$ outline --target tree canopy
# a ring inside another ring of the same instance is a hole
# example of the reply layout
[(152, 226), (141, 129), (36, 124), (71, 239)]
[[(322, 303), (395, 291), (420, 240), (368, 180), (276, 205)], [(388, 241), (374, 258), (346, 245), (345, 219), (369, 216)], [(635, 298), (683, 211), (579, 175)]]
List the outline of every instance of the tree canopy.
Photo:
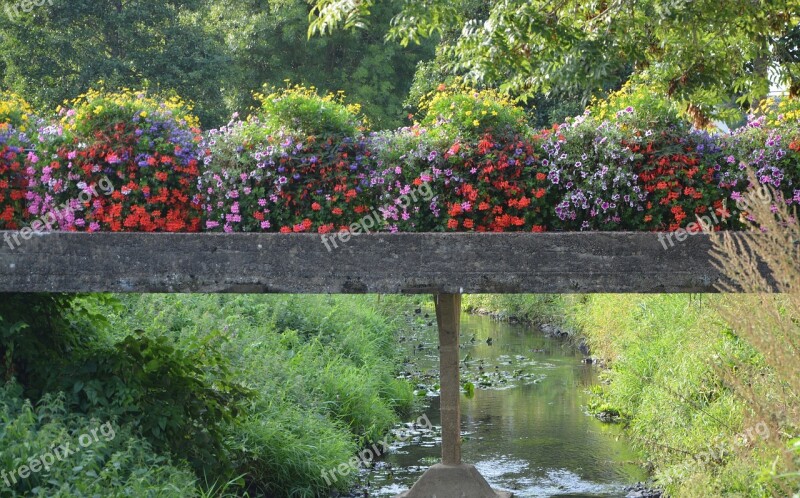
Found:
[[(469, 0), (405, 0), (386, 33), (387, 38), (406, 44), (419, 43), (423, 38), (456, 30), (459, 35), (441, 47), (448, 68), (476, 84), (493, 86), (524, 99), (543, 92), (591, 93), (602, 90), (609, 79), (630, 69), (634, 75), (675, 99), (709, 115), (718, 114), (734, 100), (741, 106), (751, 105), (767, 94), (771, 85), (787, 85), (796, 92), (800, 87), (800, 1), (795, 0), (494, 0), (483, 2), (485, 8), (476, 10)], [(366, 26), (372, 12), (380, 3), (373, 0), (318, 0), (310, 16), (309, 35), (329, 33), (337, 29), (353, 29)]]

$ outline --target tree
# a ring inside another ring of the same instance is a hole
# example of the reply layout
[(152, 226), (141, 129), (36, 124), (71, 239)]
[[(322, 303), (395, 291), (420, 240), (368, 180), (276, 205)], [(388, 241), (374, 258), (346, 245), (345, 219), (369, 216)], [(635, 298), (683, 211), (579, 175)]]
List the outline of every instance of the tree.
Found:
[[(457, 28), (461, 30), (457, 40), (446, 48), (450, 67), (477, 84), (494, 85), (507, 92), (524, 98), (552, 91), (579, 93), (598, 91), (613, 77), (631, 69), (638, 78), (651, 84), (698, 115), (720, 113), (733, 98), (742, 106), (750, 105), (768, 93), (771, 83), (799, 87), (798, 61), (800, 0), (558, 0), (486, 0), (488, 14), (482, 17), (466, 17), (462, 8), (467, 0), (404, 0), (402, 10), (394, 18), (386, 36), (403, 44), (414, 43), (425, 37)], [(351, 29), (364, 26), (376, 2), (372, 0), (318, 0), (310, 18), (309, 34), (328, 33), (338, 28)]]
[(222, 44), (218, 34), (204, 32), (197, 21), (199, 13), (205, 10), (208, 2), (203, 0), (170, 0), (157, 2), (133, 0), (54, 0), (38, 3), (30, 9), (13, 11), (13, 2), (0, 19), (0, 66), (4, 69), (2, 83), (24, 95), (40, 106), (53, 107), (80, 94), (102, 80), (107, 88), (148, 86), (157, 91), (177, 91), (183, 97), (203, 104), (197, 111), (205, 122), (213, 122), (225, 114), (219, 83), (220, 68), (230, 63), (222, 50)]
[(283, 86), (285, 80), (317, 87), (321, 92), (344, 90), (349, 101), (359, 102), (374, 127), (388, 127), (400, 125), (403, 115), (403, 100), (411, 84), (417, 62), (433, 56), (435, 42), (427, 41), (418, 46), (404, 48), (397, 45), (385, 43), (383, 35), (389, 27), (389, 22), (398, 11), (396, 5), (389, 2), (376, 7), (372, 13), (372, 25), (356, 32), (337, 32), (328, 37), (307, 39), (306, 34), (310, 6), (306, 0), (283, 0), (266, 2), (262, 0), (234, 0), (226, 2), (215, 2), (207, 16), (208, 30), (226, 33), (226, 51), (235, 64), (227, 68), (234, 76), (224, 91), (233, 108), (244, 109), (253, 104), (251, 94), (265, 83), (274, 86)]

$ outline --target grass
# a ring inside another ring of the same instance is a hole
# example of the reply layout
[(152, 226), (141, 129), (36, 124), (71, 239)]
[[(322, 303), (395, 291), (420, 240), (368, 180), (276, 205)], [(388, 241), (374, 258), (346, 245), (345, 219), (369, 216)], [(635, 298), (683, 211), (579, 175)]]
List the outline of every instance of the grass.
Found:
[[(465, 299), (468, 309), (489, 312), (503, 318), (512, 317), (533, 323), (554, 323), (564, 325), (582, 335), (595, 355), (606, 360), (610, 368), (601, 375), (601, 384), (594, 387), (590, 410), (625, 424), (628, 437), (643, 456), (643, 464), (650, 468), (656, 483), (672, 497), (743, 497), (792, 496), (792, 490), (800, 490), (800, 476), (791, 473), (780, 478), (782, 452), (798, 435), (795, 426), (785, 424), (774, 430), (774, 420), (765, 420), (763, 406), (780, 406), (784, 399), (796, 399), (796, 393), (787, 393), (788, 386), (765, 360), (764, 356), (730, 326), (723, 311), (754, 305), (751, 298), (736, 296), (642, 295), (544, 296), (522, 295), (518, 296), (470, 296)], [(751, 396), (742, 396), (741, 385), (753, 386)], [(775, 307), (782, 317), (788, 307)]]
[(573, 301), (569, 311), (570, 319), (586, 337), (593, 350), (610, 362), (611, 370), (606, 373), (604, 387), (595, 391), (594, 411), (616, 411), (627, 426), (627, 433), (651, 465), (656, 480), (672, 497), (731, 496), (756, 497), (771, 496), (774, 473), (771, 466), (778, 456), (762, 433), (763, 422), (753, 417), (754, 413), (723, 378), (734, 366), (749, 365), (762, 376), (772, 375), (756, 350), (735, 335), (717, 312), (721, 299), (718, 295), (704, 298), (679, 295), (640, 296), (634, 295), (597, 295), (581, 301)]
[(45, 298), (14, 296), (0, 305), (0, 363), (7, 385), (0, 388), (0, 470), (18, 468), (28, 458), (95, 421), (111, 421), (118, 430), (114, 441), (99, 443), (75, 459), (8, 489), (0, 484), (0, 498), (8, 496), (259, 496), (314, 497), (351, 489), (355, 475), (327, 483), (322, 474), (350, 460), (360, 448), (380, 439), (392, 426), (409, 416), (415, 401), (410, 384), (395, 378), (402, 358), (395, 339), (405, 325), (400, 311), (417, 302), (408, 298), (302, 296), (130, 295)]

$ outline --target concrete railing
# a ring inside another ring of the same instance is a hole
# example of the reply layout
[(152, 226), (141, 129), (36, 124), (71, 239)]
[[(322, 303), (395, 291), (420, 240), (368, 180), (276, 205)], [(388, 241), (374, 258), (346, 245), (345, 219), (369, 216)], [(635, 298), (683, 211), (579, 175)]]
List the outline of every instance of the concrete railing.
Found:
[(346, 244), (338, 240), (336, 248), (318, 234), (259, 234), (85, 233), (51, 232), (13, 241), (12, 232), (0, 232), (0, 292), (131, 292), (154, 293), (484, 293), (651, 293), (714, 292), (719, 275), (709, 259), (710, 235), (693, 235), (680, 242), (665, 239), (664, 234), (638, 232), (528, 233), (376, 233), (353, 236)]

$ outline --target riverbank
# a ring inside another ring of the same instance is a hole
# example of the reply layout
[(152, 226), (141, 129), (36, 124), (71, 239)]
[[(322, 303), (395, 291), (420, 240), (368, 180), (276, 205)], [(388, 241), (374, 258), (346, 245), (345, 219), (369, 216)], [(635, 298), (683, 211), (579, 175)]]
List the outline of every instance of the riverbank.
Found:
[[(736, 306), (736, 301), (718, 296), (653, 295), (552, 296), (476, 297), (471, 303), (476, 306), (494, 307), (496, 316), (518, 316), (533, 321), (556, 322), (587, 342), (593, 353), (606, 361), (608, 366), (602, 376), (602, 386), (594, 388), (590, 409), (602, 419), (622, 423), (628, 436), (640, 451), (658, 486), (674, 497), (741, 496), (745, 497), (792, 496), (800, 486), (791, 471), (791, 459), (780, 448), (787, 448), (798, 435), (797, 427), (785, 422), (797, 393), (788, 393), (765, 363), (763, 355), (737, 335), (718, 312), (726, 306)], [(763, 409), (776, 399), (785, 400), (783, 413)]]
[[(63, 297), (8, 295), (0, 302), (0, 371), (6, 384), (0, 390), (0, 471), (30, 474), (26, 479), (0, 481), (0, 496), (174, 496), (176, 488), (185, 497), (286, 496), (311, 498), (349, 490), (356, 480), (353, 474), (326, 481), (326, 473), (349, 461), (362, 448), (378, 442), (395, 424), (408, 418), (414, 403), (411, 384), (396, 377), (404, 358), (398, 342), (405, 325), (397, 311), (414, 303), (413, 297), (390, 297), (151, 295)], [(19, 466), (40, 455), (46, 459), (51, 447), (107, 422), (114, 428), (114, 436), (93, 442), (91, 450), (53, 463), (46, 471), (32, 474)]]

